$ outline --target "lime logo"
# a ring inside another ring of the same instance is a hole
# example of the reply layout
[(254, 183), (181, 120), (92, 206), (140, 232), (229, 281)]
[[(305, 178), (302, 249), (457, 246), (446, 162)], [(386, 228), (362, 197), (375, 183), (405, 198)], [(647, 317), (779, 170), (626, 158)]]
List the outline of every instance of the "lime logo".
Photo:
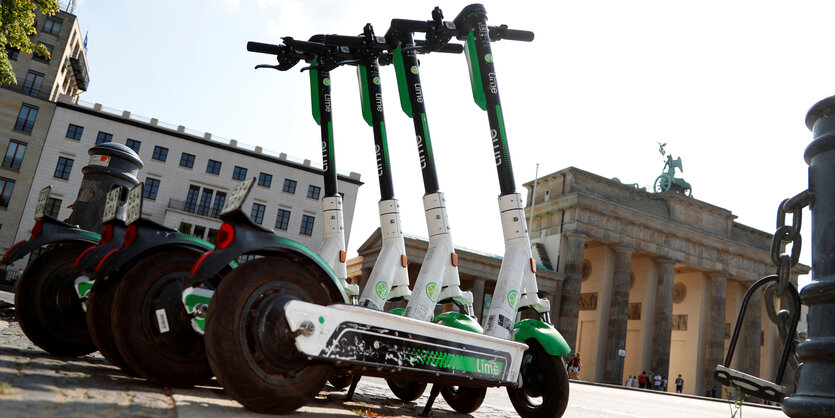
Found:
[(514, 310), (516, 309), (518, 301), (518, 293), (515, 291), (511, 291), (510, 293), (509, 291), (507, 298), (510, 305)]
[(484, 58), (487, 63), (488, 61), (488, 63), (492, 62), (492, 55), (488, 53), (489, 54), (486, 54)]
[(373, 80), (372, 80), (375, 85), (380, 85), (380, 78), (378, 77), (374, 77)]
[(375, 289), (377, 294), (381, 299), (385, 300), (389, 292), (388, 285), (385, 281), (380, 281), (376, 284)]
[(436, 302), (440, 294), (440, 288), (436, 283), (432, 282), (430, 282), (426, 287), (426, 292), (428, 297), (434, 302)]
[(324, 80), (323, 78), (323, 84), (326, 86), (330, 86), (330, 80), (329, 78), (325, 78)]
[(411, 68), (411, 72), (414, 74), (418, 74), (419, 70), (417, 66), (412, 66)]

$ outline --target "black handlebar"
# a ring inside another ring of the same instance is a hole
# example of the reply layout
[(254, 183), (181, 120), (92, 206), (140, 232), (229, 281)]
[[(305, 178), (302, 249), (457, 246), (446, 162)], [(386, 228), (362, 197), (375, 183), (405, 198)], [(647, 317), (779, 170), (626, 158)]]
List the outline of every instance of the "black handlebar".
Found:
[(247, 51), (266, 54), (279, 55), (283, 53), (283, 47), (279, 45), (269, 44), (257, 42), (249, 41), (247, 44)]
[(507, 25), (502, 25), (498, 27), (493, 26), (488, 28), (491, 41), (498, 41), (504, 39), (518, 41), (530, 42), (534, 40), (534, 32), (525, 30), (508, 29)]

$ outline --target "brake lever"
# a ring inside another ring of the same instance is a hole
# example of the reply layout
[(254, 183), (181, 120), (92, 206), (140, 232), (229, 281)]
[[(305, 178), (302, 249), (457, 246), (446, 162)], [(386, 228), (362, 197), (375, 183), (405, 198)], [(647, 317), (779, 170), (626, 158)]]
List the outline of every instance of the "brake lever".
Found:
[(255, 66), (255, 69), (269, 68), (277, 70), (280, 70), (280, 66), (278, 65), (259, 64)]

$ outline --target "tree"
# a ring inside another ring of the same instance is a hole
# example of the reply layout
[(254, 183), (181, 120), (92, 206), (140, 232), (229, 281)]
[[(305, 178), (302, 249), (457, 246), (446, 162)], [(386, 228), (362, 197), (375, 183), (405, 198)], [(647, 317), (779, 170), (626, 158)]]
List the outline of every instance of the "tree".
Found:
[(7, 54), (5, 52), (7, 48), (15, 48), (26, 53), (36, 52), (40, 55), (50, 58), (49, 51), (41, 44), (33, 43), (31, 37), (37, 33), (34, 23), (36, 9), (46, 16), (53, 16), (59, 9), (58, 0), (1, 0), (0, 5), (0, 46), (3, 50), (0, 54), (0, 82), (16, 84), (17, 81)]

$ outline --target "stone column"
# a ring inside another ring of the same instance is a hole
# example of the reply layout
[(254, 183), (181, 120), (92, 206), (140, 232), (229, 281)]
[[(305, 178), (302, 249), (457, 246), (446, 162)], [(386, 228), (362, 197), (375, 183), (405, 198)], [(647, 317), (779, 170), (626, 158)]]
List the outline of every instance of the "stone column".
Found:
[(557, 321), (557, 328), (571, 348), (572, 352), (576, 352), (577, 332), (579, 312), (579, 304), (581, 288), (584, 253), (586, 236), (582, 234), (572, 233), (566, 233), (567, 246), (563, 268), (565, 276), (560, 297), (560, 309)]
[(486, 279), (480, 278), (474, 278), (472, 291), (473, 297), (473, 308), (476, 316), (480, 324), (482, 319), (483, 315), (485, 288)]
[(625, 380), (622, 378), (625, 356), (618, 355), (620, 350), (625, 350), (628, 317), (629, 285), (632, 263), (632, 254), (634, 249), (620, 246), (614, 248), (615, 254), (615, 260), (612, 281), (612, 291), (611, 295), (605, 357), (605, 366), (603, 379), (604, 383), (619, 385)]
[[(762, 302), (762, 291), (758, 290), (749, 298), (742, 329), (740, 335), (740, 344), (734, 356), (739, 358), (740, 371), (759, 377), (761, 352), (762, 330), (761, 320)], [(741, 282), (743, 292), (747, 291), (752, 282)]]
[(674, 274), (674, 261), (669, 259), (659, 259), (655, 261), (658, 265), (658, 271), (657, 286), (653, 333), (650, 361), (650, 365), (652, 373), (658, 373), (669, 378), (669, 371), (671, 336)]
[[(709, 275), (711, 281), (710, 288), (709, 317), (704, 368), (703, 373), (705, 385), (705, 390), (708, 394), (713, 388), (717, 396), (722, 397), (722, 385), (713, 380), (713, 373), (716, 365), (723, 364), (725, 356), (724, 348), (725, 342), (724, 334), (725, 332), (725, 322), (727, 275), (720, 273), (713, 273)], [(696, 395), (702, 395), (702, 393), (697, 392)]]

